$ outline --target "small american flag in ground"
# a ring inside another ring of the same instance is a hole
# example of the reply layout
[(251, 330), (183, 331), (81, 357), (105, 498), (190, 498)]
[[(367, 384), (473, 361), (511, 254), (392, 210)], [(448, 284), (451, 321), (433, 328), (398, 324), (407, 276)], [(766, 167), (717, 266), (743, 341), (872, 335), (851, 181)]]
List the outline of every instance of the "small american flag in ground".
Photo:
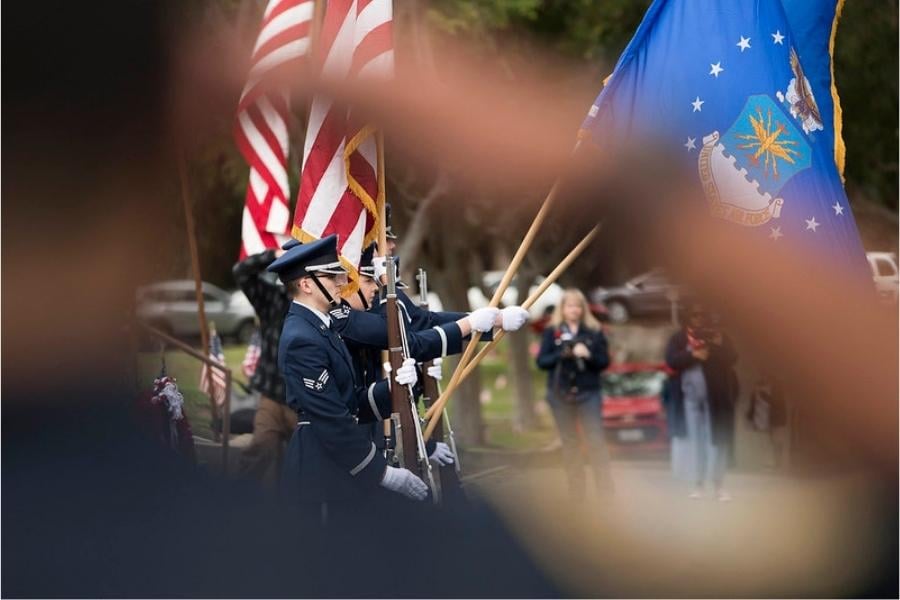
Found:
[[(211, 368), (204, 362), (200, 374), (199, 390), (211, 397), (217, 405), (221, 405), (225, 402), (226, 388), (226, 383), (224, 371), (215, 368)], [(210, 339), (209, 358), (215, 360), (225, 366), (225, 358), (221, 341), (216, 331), (212, 330)]]
[(253, 51), (251, 70), (240, 100), (234, 130), (235, 140), (250, 169), (249, 182), (243, 212), (241, 258), (278, 246), (286, 239), (290, 228), (289, 185), (287, 166), (289, 147), (289, 97), (286, 90), (273, 88), (266, 79), (276, 71), (282, 72), (305, 60), (308, 53), (314, 8), (314, 0), (269, 0), (264, 13), (262, 26)]
[(255, 373), (260, 356), (261, 350), (261, 339), (259, 330), (255, 330), (249, 343), (243, 360), (241, 364), (242, 371), (246, 378), (250, 379)]

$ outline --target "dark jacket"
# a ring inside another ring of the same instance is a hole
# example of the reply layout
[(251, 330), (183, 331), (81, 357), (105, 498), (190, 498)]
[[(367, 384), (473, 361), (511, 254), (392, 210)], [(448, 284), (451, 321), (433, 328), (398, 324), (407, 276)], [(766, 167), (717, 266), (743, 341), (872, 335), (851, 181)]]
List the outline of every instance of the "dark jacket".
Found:
[[(547, 386), (549, 393), (562, 394), (595, 391), (600, 389), (600, 374), (610, 363), (607, 347), (607, 341), (602, 331), (593, 330), (582, 325), (577, 334), (568, 343), (564, 339), (569, 332), (567, 325), (563, 324), (558, 327), (548, 327), (544, 330), (540, 349), (536, 360), (539, 368), (548, 371)], [(564, 348), (577, 342), (583, 342), (591, 352), (591, 356), (580, 361), (573, 357), (564, 355)]]
[(275, 260), (275, 250), (268, 250), (251, 256), (233, 266), (233, 274), (238, 287), (243, 291), (254, 308), (260, 322), (260, 355), (256, 369), (250, 381), (250, 387), (280, 404), (285, 404), (285, 391), (284, 382), (278, 368), (277, 357), (279, 341), (286, 313), (292, 301), (284, 288), (265, 276), (265, 268)]
[[(706, 382), (714, 442), (719, 444), (732, 442), (734, 428), (734, 406), (737, 396), (737, 379), (733, 367), (737, 360), (737, 354), (728, 336), (724, 336), (722, 345), (709, 344), (710, 357), (701, 363)], [(687, 435), (684, 412), (684, 400), (681, 375), (685, 370), (701, 362), (692, 355), (689, 349), (686, 329), (682, 329), (674, 334), (669, 340), (666, 351), (666, 363), (674, 372), (668, 382), (666, 397), (668, 404), (669, 432), (674, 437), (683, 437)]]
[[(437, 312), (425, 310), (412, 301), (404, 291), (397, 289), (397, 298), (401, 313), (405, 316), (408, 330), (415, 331), (421, 331), (432, 327), (457, 321), (467, 315), (463, 312)], [(385, 314), (386, 302), (384, 287), (371, 311), (381, 314)]]
[[(345, 304), (330, 311), (333, 322), (333, 327), (340, 335), (350, 352), (358, 378), (367, 386), (382, 379), (382, 351), (388, 349), (387, 321), (384, 312), (371, 310), (365, 312), (351, 309)], [(419, 331), (415, 331), (407, 324), (406, 338), (410, 356), (420, 362), (426, 362), (436, 358), (461, 353), (462, 343), (461, 330), (454, 320)], [(390, 413), (376, 415), (378, 420), (372, 427), (373, 437), (377, 446), (382, 449), (385, 443), (381, 420), (389, 418)], [(430, 439), (426, 444), (426, 449), (429, 454), (433, 451), (435, 442)], [(421, 379), (416, 388), (416, 397), (420, 394)], [(420, 373), (420, 378), (425, 375)]]
[(363, 494), (376, 491), (385, 471), (386, 460), (376, 449), (370, 435), (358, 424), (376, 420), (375, 410), (382, 415), (390, 412), (390, 399), (386, 380), (366, 386), (357, 377), (349, 351), (337, 333), (327, 326), (311, 311), (296, 303), (292, 303), (286, 318), (279, 348), (279, 365), (283, 373), (286, 387), (287, 404), (298, 412), (301, 424), (291, 439), (284, 466), (286, 491), (303, 504), (317, 504), (325, 501), (341, 504), (351, 503)]

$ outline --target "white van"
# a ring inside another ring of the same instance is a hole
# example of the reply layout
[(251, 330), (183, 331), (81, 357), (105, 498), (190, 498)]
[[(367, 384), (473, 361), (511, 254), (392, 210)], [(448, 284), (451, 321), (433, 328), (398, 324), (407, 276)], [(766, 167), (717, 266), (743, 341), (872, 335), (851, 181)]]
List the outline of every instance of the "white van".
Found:
[(897, 254), (890, 252), (867, 252), (866, 256), (871, 270), (876, 290), (880, 298), (890, 302), (896, 302), (898, 299), (898, 269)]

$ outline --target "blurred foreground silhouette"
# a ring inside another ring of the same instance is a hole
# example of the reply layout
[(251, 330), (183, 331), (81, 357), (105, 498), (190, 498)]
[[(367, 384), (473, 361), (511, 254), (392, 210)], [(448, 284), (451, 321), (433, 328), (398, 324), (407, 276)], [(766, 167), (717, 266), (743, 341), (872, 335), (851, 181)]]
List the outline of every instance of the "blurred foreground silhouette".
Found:
[[(252, 489), (199, 474), (160, 452), (134, 429), (129, 408), (139, 389), (134, 366), (133, 289), (158, 246), (174, 235), (163, 216), (177, 199), (175, 166), (179, 148), (188, 153), (233, 112), (246, 65), (227, 63), (240, 54), (220, 38), (198, 36), (181, 3), (102, 4), (8, 6), (10, 55), (7, 67), (3, 248), (4, 252), (3, 591), (6, 596), (367, 596), (752, 595), (895, 595), (897, 586), (897, 315), (876, 306), (871, 290), (805, 256), (781, 253), (710, 222), (682, 177), (652, 147), (624, 148), (614, 156), (585, 152), (569, 159), (579, 115), (548, 109), (551, 93), (536, 82), (518, 82), (516, 106), (501, 104), (506, 90), (492, 85), (460, 57), (440, 81), (413, 74), (359, 96), (353, 85), (324, 84), (377, 117), (401, 160), (447, 161), (461, 178), (497, 189), (499, 201), (515, 203), (517, 185), (549, 186), (562, 173), (567, 183), (556, 206), (587, 228), (597, 220), (629, 252), (650, 253), (691, 284), (728, 319), (728, 327), (815, 417), (810, 425), (818, 442), (807, 471), (836, 485), (777, 496), (778, 505), (745, 505), (719, 520), (716, 539), (687, 536), (688, 548), (659, 514), (648, 517), (658, 528), (624, 528), (599, 509), (587, 514), (572, 510), (543, 485), (513, 502), (476, 503), (468, 513), (436, 513), (425, 506), (400, 514), (374, 514), (361, 507), (359, 521), (322, 531)], [(814, 565), (834, 565), (834, 570), (807, 572), (801, 558), (821, 551)], [(53, 44), (34, 44), (29, 36), (39, 28)], [(699, 560), (709, 578), (696, 579)]]

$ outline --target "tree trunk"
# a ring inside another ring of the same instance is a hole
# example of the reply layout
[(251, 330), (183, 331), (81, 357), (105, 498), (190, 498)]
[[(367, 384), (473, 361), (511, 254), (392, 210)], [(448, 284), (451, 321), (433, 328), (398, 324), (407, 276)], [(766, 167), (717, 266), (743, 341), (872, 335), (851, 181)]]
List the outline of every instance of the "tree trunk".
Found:
[[(452, 422), (457, 440), (462, 446), (482, 446), (485, 442), (485, 435), (480, 403), (481, 387), (481, 378), (480, 369), (476, 369), (473, 373), (462, 382), (457, 389), (451, 402), (453, 406)], [(455, 369), (459, 357), (452, 362)]]
[[(485, 440), (484, 429), (480, 401), (481, 385), (480, 374), (477, 370), (458, 387), (449, 404), (453, 418), (454, 433), (461, 444), (469, 446), (483, 445)], [(469, 265), (463, 264), (449, 264), (449, 269), (440, 275), (440, 287), (446, 310), (468, 311), (467, 288), (467, 280), (465, 270)], [(446, 255), (453, 256), (453, 252), (458, 252), (458, 247), (448, 240), (444, 243)], [(451, 363), (454, 370), (459, 357)], [(445, 369), (449, 379), (452, 369)], [(449, 239), (455, 237), (450, 231)]]

